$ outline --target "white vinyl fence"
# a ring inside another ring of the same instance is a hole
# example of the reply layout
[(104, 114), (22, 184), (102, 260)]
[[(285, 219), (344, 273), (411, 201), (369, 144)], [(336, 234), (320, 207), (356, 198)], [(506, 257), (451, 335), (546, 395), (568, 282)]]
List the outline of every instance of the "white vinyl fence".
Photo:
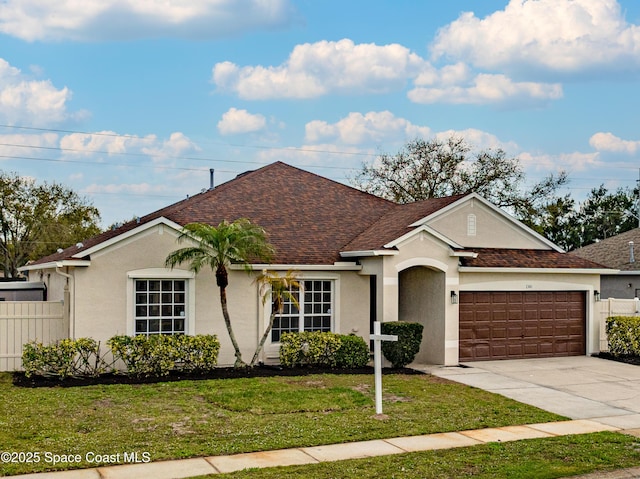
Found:
[(600, 322), (600, 351), (608, 351), (608, 340), (606, 332), (606, 319), (611, 316), (633, 316), (640, 315), (640, 301), (638, 298), (632, 299), (620, 299), (608, 298), (596, 303), (596, 315), (598, 315)]
[(35, 340), (44, 344), (48, 344), (68, 337), (68, 321), (65, 317), (63, 302), (31, 301), (24, 302), (0, 302), (0, 371), (12, 371), (21, 369), (22, 345)]

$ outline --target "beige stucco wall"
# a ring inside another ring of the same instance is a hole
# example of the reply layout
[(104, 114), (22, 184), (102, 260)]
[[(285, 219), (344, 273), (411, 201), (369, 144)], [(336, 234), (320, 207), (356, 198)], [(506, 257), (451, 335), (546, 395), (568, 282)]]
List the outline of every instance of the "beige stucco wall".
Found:
[(445, 348), (445, 322), (446, 306), (445, 302), (446, 276), (444, 272), (421, 266), (416, 266), (399, 272), (399, 319), (403, 321), (420, 323), (424, 326), (421, 348), (414, 360), (419, 363), (436, 364), (444, 362)]
[[(525, 230), (523, 226), (509, 221), (501, 214), (474, 198), (468, 200), (428, 222), (428, 225), (448, 238), (465, 247), (550, 249), (548, 245)], [(471, 214), (475, 215), (476, 235), (468, 235), (468, 218)]]
[[(407, 239), (397, 246), (398, 255), (379, 257), (382, 262), (382, 289), (379, 289), (379, 302), (383, 303), (382, 321), (395, 321), (405, 319), (399, 316), (400, 310), (399, 276), (402, 271), (417, 267), (426, 268), (436, 273), (444, 274), (444, 282), (439, 274), (428, 276), (434, 282), (429, 284), (429, 289), (423, 292), (415, 291), (415, 294), (422, 294), (424, 298), (429, 298), (432, 303), (436, 303), (435, 294), (445, 296), (438, 304), (437, 311), (431, 310), (425, 313), (422, 321), (425, 326), (423, 337), (431, 338), (424, 340), (418, 355), (418, 360), (448, 365), (457, 364), (458, 356), (458, 305), (451, 304), (450, 293), (458, 288), (458, 258), (451, 255), (451, 248), (442, 241), (425, 232), (422, 232)], [(440, 315), (439, 324), (435, 327), (436, 315)], [(441, 344), (433, 347), (429, 342), (437, 342)]]
[[(197, 276), (188, 271), (187, 263), (170, 271), (164, 267), (165, 258), (172, 251), (182, 246), (176, 242), (177, 232), (168, 226), (161, 224), (91, 254), (91, 266), (60, 269), (73, 277), (68, 279), (56, 273), (54, 269), (43, 271), (52, 300), (62, 299), (66, 282), (76, 301), (72, 305), (70, 332), (71, 337), (90, 337), (103, 342), (118, 334), (133, 334), (134, 328), (133, 282), (135, 278), (181, 277), (187, 279), (187, 293), (193, 304), (187, 312), (187, 333), (192, 334), (216, 334), (221, 342), (219, 365), (234, 364), (234, 352), (222, 316), (219, 292), (213, 273), (205, 268)], [(263, 307), (254, 281), (258, 271), (248, 275), (245, 271), (231, 268), (229, 272), (229, 286), (227, 290), (228, 307), (234, 331), (245, 361), (250, 361), (268, 320), (268, 308)], [(368, 342), (369, 330), (369, 281), (355, 271), (320, 270), (300, 272), (303, 279), (332, 279), (335, 283), (335, 331), (347, 334), (352, 332), (362, 336)], [(31, 271), (32, 280), (40, 280), (40, 272)], [(272, 349), (272, 356), (277, 358), (277, 347)]]

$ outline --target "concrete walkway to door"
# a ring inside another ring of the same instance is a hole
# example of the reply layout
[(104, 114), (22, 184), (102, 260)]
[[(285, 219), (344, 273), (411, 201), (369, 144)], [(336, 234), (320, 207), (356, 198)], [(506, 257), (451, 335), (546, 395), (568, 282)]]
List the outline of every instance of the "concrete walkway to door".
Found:
[(411, 365), (416, 369), (423, 370), (437, 376), (486, 390), (574, 419), (588, 419), (622, 429), (640, 431), (640, 366), (633, 365), (587, 356), (491, 361), (466, 363), (457, 367)]

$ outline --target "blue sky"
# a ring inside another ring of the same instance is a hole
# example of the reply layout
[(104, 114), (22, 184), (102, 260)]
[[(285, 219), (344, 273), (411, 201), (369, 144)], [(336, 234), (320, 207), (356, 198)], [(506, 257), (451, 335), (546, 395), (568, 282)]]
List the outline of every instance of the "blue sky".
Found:
[(90, 200), (101, 211), (104, 226), (148, 213), (209, 187), (209, 168), (215, 168), (215, 184), (229, 180), (237, 174), (279, 160), (346, 183), (365, 162), (372, 162), (380, 152), (396, 153), (407, 140), (461, 135), (478, 149), (499, 148), (520, 159), (530, 184), (562, 168), (570, 174), (569, 190), (577, 200), (602, 183), (610, 189), (634, 186), (639, 174), (640, 130), (640, 2), (633, 0), (451, 0), (445, 1), (180, 0), (3, 0), (0, 11), (0, 169), (45, 181), (65, 184)]

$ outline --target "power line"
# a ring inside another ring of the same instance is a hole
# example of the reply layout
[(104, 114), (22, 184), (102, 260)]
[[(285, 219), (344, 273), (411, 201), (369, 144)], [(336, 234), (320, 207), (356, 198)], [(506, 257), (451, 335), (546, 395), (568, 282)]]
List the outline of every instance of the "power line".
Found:
[[(248, 145), (244, 144), (224, 143), (219, 141), (207, 140), (210, 143), (238, 148), (247, 148), (256, 149), (289, 151), (308, 153), (317, 153), (339, 155), (347, 155), (369, 157), (374, 157), (378, 154), (363, 152), (323, 150), (312, 148), (288, 147), (284, 147), (261, 145)], [(58, 133), (77, 134), (92, 136), (102, 136), (118, 138), (133, 139), (144, 141), (145, 137), (104, 132), (89, 132), (47, 128), (43, 128), (0, 124), (0, 128), (8, 128)], [(248, 163), (263, 164), (255, 161), (229, 160), (223, 160), (210, 158), (192, 157), (173, 157), (165, 155), (160, 156), (171, 158), (188, 159), (202, 161), (214, 161), (238, 163)], [(347, 167), (318, 165), (309, 165), (307, 166), (318, 168), (343, 169), (352, 169)], [(41, 147), (46, 148), (65, 150), (61, 148), (47, 147)], [(91, 151), (89, 150), (70, 150), (71, 151)], [(8, 145), (11, 146), (24, 146), (22, 145)], [(24, 147), (32, 147), (25, 144)], [(108, 152), (99, 152), (103, 153), (113, 154)], [(137, 154), (143, 156), (145, 154)]]

